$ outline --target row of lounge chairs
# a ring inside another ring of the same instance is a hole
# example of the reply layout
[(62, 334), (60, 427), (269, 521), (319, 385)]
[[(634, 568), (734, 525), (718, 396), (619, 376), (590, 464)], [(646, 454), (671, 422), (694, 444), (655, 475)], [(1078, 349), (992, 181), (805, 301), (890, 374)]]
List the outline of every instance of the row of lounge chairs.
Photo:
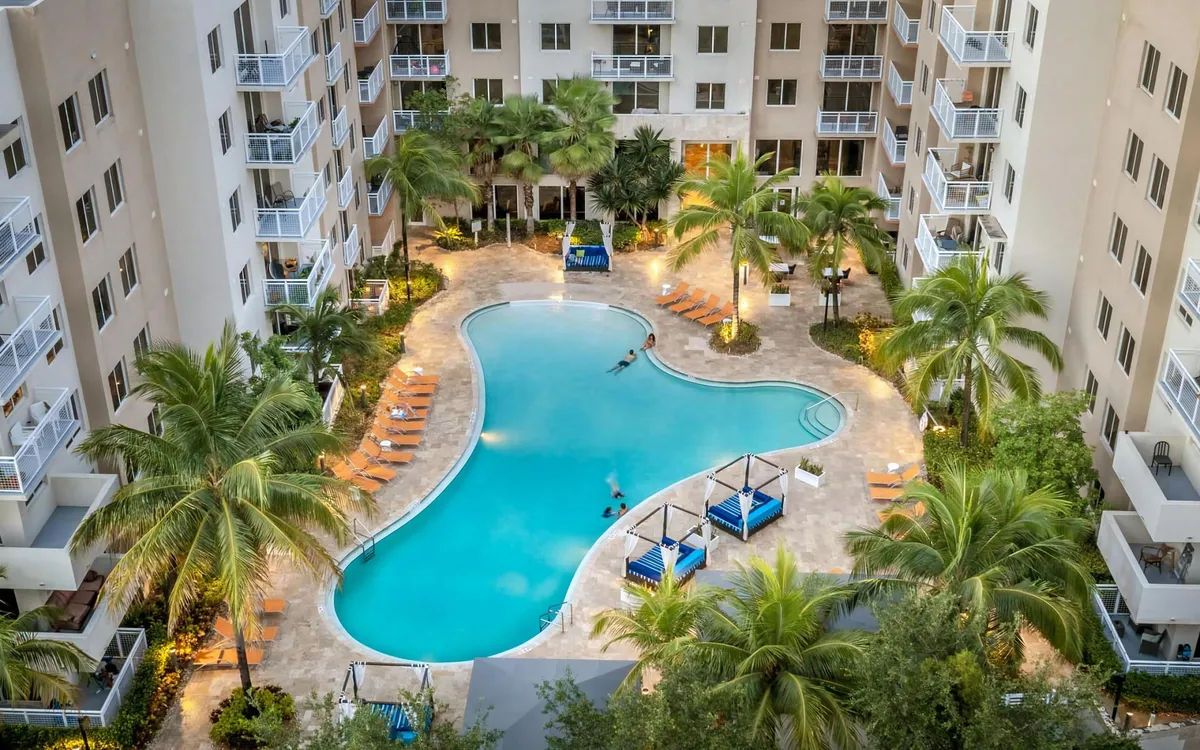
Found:
[[(196, 668), (237, 668), (236, 632), (232, 622), (225, 617), (218, 617), (214, 622), (214, 630), (219, 638), (212, 647), (199, 650), (195, 654), (193, 664)], [(256, 634), (244, 634), (246, 659), (250, 667), (260, 666), (266, 658), (265, 645), (278, 641), (280, 630), (279, 626), (264, 626)], [(260, 615), (284, 615), (288, 607), (287, 601), (282, 599), (265, 599), (260, 608)]]
[(919, 517), (925, 514), (925, 506), (920, 501), (909, 507), (902, 505), (904, 486), (921, 475), (921, 466), (915, 463), (900, 473), (888, 472), (884, 473), (866, 472), (865, 477), (870, 498), (878, 501), (890, 503), (889, 507), (877, 512), (877, 517), (881, 523), (892, 515), (904, 515), (910, 517)]
[(671, 292), (656, 298), (655, 303), (660, 306), (667, 306), (670, 311), (679, 314), (688, 319), (698, 322), (706, 327), (719, 322), (733, 314), (734, 306), (729, 301), (722, 305), (716, 295), (709, 294), (703, 289), (697, 288), (689, 294), (689, 283), (681, 282)]

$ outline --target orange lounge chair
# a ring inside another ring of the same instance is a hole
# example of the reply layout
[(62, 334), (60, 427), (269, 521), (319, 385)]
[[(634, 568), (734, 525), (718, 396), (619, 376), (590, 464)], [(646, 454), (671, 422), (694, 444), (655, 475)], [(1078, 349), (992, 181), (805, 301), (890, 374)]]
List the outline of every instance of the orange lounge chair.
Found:
[[(248, 666), (253, 667), (260, 666), (263, 662), (265, 658), (265, 652), (263, 649), (254, 647), (246, 647), (245, 652)], [(232, 655), (233, 665), (236, 666), (237, 662), (236, 655), (236, 651), (230, 650)]]
[(686, 296), (689, 285), (687, 282), (680, 282), (672, 291), (655, 299), (655, 304), (661, 306), (675, 303), (680, 301)]
[(887, 487), (869, 486), (869, 494), (871, 499), (881, 501), (892, 501), (897, 500), (903, 495), (903, 489), (899, 487)]
[(440, 376), (432, 375), (418, 375), (414, 373), (409, 373), (397, 368), (391, 371), (390, 377), (406, 384), (420, 384), (437, 385), (440, 381)]
[(355, 453), (348, 456), (348, 461), (355, 472), (370, 479), (383, 482), (389, 482), (396, 478), (396, 471), (371, 464), (368, 458), (361, 454)]
[(690, 297), (668, 308), (671, 312), (681, 313), (692, 309), (701, 303), (707, 294), (705, 290), (701, 289), (697, 289)]
[(399, 407), (401, 406), (415, 408), (420, 407), (427, 408), (432, 406), (432, 398), (424, 397), (406, 397), (402, 396), (394, 397), (389, 397), (386, 393), (380, 400), (381, 404), (390, 407), (394, 406)]
[(393, 419), (386, 415), (377, 417), (376, 424), (391, 433), (420, 432), (424, 431), (427, 423), (423, 420), (410, 420), (401, 418)]
[(912, 508), (904, 507), (885, 509), (877, 512), (877, 517), (881, 523), (885, 521), (892, 515), (899, 515), (911, 518), (917, 518), (925, 515), (926, 509), (922, 502), (917, 502)]
[(360, 446), (359, 450), (377, 463), (384, 463), (400, 465), (404, 465), (410, 463), (414, 456), (411, 452), (406, 452), (391, 450), (385, 451), (379, 446), (369, 440), (364, 440)]
[(709, 295), (708, 300), (702, 305), (691, 311), (684, 314), (684, 317), (690, 320), (696, 320), (718, 310), (719, 304), (719, 298), (715, 295)]
[(422, 440), (422, 436), (416, 435), (394, 434), (381, 428), (379, 424), (373, 424), (370, 433), (371, 438), (380, 443), (388, 441), (393, 445), (398, 445), (408, 447), (415, 447), (420, 445)]
[(232, 654), (231, 660), (236, 666), (236, 651), (231, 649), (217, 648), (210, 648), (197, 651), (194, 656), (193, 661), (193, 666), (198, 668), (228, 666), (228, 661), (225, 656), (227, 651)]
[(733, 313), (734, 309), (734, 305), (727, 302), (720, 310), (713, 312), (705, 317), (700, 318), (698, 322), (707, 327), (715, 323), (718, 323)]
[(277, 598), (272, 599), (265, 599), (262, 604), (261, 609), (261, 614), (285, 614), (288, 608), (288, 603), (285, 599)]
[(914, 479), (919, 475), (921, 470), (919, 464), (915, 464), (898, 474), (888, 473), (880, 473), (866, 472), (866, 480), (869, 485), (892, 486), (897, 486), (905, 484)]
[(425, 385), (407, 384), (403, 382), (389, 378), (385, 381), (385, 385), (395, 391), (402, 394), (425, 395), (435, 395), (437, 386), (435, 385)]
[[(428, 415), (428, 410), (422, 409), (415, 409), (405, 406), (399, 406), (393, 407), (386, 404), (380, 404), (376, 414), (377, 421), (388, 420), (395, 422), (421, 422), (427, 419)], [(393, 412), (397, 410), (401, 412), (399, 416), (393, 416)]]
[[(214, 630), (223, 638), (227, 641), (227, 645), (236, 642), (236, 632), (231, 621), (223, 617), (218, 617), (214, 622)], [(246, 642), (274, 642), (278, 637), (280, 629), (276, 626), (265, 626), (261, 630), (257, 638), (246, 633), (245, 638)]]
[(352, 484), (359, 489), (371, 494), (375, 493), (383, 488), (383, 484), (371, 478), (357, 474), (351, 470), (349, 466), (340, 463), (330, 467), (335, 477), (341, 480)]

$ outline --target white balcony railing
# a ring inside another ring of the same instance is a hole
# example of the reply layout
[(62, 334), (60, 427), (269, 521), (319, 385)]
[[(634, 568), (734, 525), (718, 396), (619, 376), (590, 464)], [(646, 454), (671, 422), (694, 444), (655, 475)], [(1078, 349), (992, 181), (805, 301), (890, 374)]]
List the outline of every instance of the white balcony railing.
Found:
[(339, 209), (343, 210), (348, 207), (353, 197), (354, 183), (352, 171), (350, 167), (346, 167), (342, 176), (338, 181), (337, 185), (338, 203)]
[(301, 241), (313, 226), (328, 203), (325, 197), (326, 184), (322, 173), (303, 173), (291, 172), (294, 197), (281, 200), (276, 205), (256, 208), (256, 235), (261, 241)]
[(883, 77), (883, 56), (849, 55), (827, 55), (823, 53), (821, 57), (821, 78), (832, 80), (861, 80), (880, 81)]
[(341, 49), (339, 41), (325, 57), (326, 82), (331, 84), (336, 83), (341, 75), (343, 70)]
[(1193, 259), (1188, 259), (1178, 296), (1180, 300), (1187, 308), (1194, 318), (1200, 318), (1200, 261)]
[(353, 19), (353, 37), (356, 45), (365, 45), (370, 43), (378, 31), (380, 24), (379, 0), (376, 0), (362, 17)]
[(883, 23), (887, 21), (888, 0), (825, 0), (825, 21), (830, 22), (860, 22)]
[(391, 182), (385, 179), (381, 181), (379, 185), (374, 187), (370, 187), (368, 193), (368, 214), (374, 216), (379, 216), (383, 214), (393, 190)]
[(1145, 547), (1156, 550), (1161, 542), (1151, 538), (1137, 513), (1132, 511), (1105, 511), (1102, 516), (1096, 539), (1096, 544), (1123, 598), (1127, 601), (1131, 619), (1140, 624), (1176, 623), (1183, 625), (1200, 625), (1200, 586), (1194, 581), (1194, 575), (1184, 574), (1182, 578), (1167, 563), (1178, 563), (1182, 545), (1172, 546), (1175, 551), (1152, 577), (1139, 561), (1139, 553)]
[(386, 21), (391, 22), (404, 23), (423, 22), (444, 23), (447, 18), (447, 0), (386, 0)]
[[(1116, 631), (1113, 622), (1127, 619), (1130, 611), (1127, 602), (1119, 591), (1117, 586), (1112, 584), (1099, 584), (1094, 587), (1092, 595), (1093, 608), (1099, 616), (1106, 638), (1113, 646), (1114, 650), (1121, 662), (1124, 671), (1163, 675), (1183, 675), (1200, 673), (1200, 662), (1162, 659), (1131, 659), (1122, 637)], [(1132, 629), (1132, 624), (1127, 622), (1127, 632)]]
[(593, 53), (591, 60), (592, 64), (591, 77), (600, 80), (669, 80), (673, 78), (673, 59), (671, 55), (611, 55)]
[(449, 114), (449, 110), (439, 113), (424, 113), (413, 110), (393, 110), (393, 130), (397, 133), (401, 133), (412, 128), (422, 127), (428, 130), (437, 130), (443, 126), (445, 116)]
[(942, 9), (939, 31), (939, 38), (943, 46), (958, 66), (1007, 64), (1011, 62), (1011, 47), (1012, 33), (1007, 31), (971, 31), (975, 18), (975, 5), (945, 5)]
[(375, 257), (392, 252), (395, 241), (395, 231), (394, 222), (390, 222), (382, 240), (380, 244), (376, 244), (372, 245), (372, 257)]
[(931, 195), (935, 210), (939, 213), (985, 213), (990, 210), (992, 183), (971, 178), (969, 166), (955, 164), (958, 152), (956, 148), (928, 148), (923, 180)]
[(819, 109), (817, 119), (817, 135), (875, 135), (878, 129), (878, 112), (829, 112)]
[(354, 267), (358, 260), (360, 255), (359, 236), (357, 224), (352, 225), (349, 233), (343, 241), (343, 259), (344, 267), (348, 269)]
[(362, 297), (349, 299), (348, 303), (351, 307), (360, 310), (369, 315), (379, 315), (387, 310), (389, 295), (389, 285), (387, 279), (365, 280), (365, 290)]
[(449, 54), (442, 55), (393, 55), (389, 57), (390, 77), (400, 79), (444, 79), (450, 74)]
[(332, 257), (332, 236), (321, 241), (303, 242), (299, 243), (302, 257), (306, 255), (307, 259), (298, 270), (298, 278), (280, 279), (264, 279), (263, 284), (265, 302), (269, 306), (286, 305), (311, 306), (330, 281), (334, 268)]
[(365, 78), (361, 77), (358, 80), (359, 102), (362, 104), (371, 104), (375, 102), (379, 95), (382, 89), (384, 78), (382, 59), (371, 70), (369, 75)]
[(591, 0), (591, 21), (598, 23), (625, 23), (644, 22), (673, 23), (675, 19), (675, 0)]
[(338, 5), (339, 0), (320, 0), (319, 6), (321, 18), (326, 18), (330, 17)]
[(285, 90), (290, 88), (316, 56), (309, 30), (304, 27), (279, 27), (277, 31), (277, 46), (280, 52), (271, 54), (238, 54), (235, 62), (238, 88), (255, 89)]
[(31, 368), (63, 336), (55, 324), (50, 297), (17, 296), (12, 299), (11, 309), (0, 314), (0, 321), (8, 317), (13, 324), (11, 328), (0, 322), (0, 388), (0, 398), (7, 401)]
[(946, 138), (953, 141), (974, 142), (994, 141), (1000, 139), (1003, 110), (999, 108), (983, 108), (971, 106), (970, 102), (963, 101), (967, 94), (964, 79), (941, 79), (935, 82), (933, 105), (933, 115)]
[(21, 428), (12, 436), (20, 440), (12, 456), (0, 456), (0, 493), (15, 493), (26, 494), (34, 488), (43, 476), (48, 463), (69, 437), (77, 431), (80, 425), (72, 399), (72, 391), (68, 389), (50, 388), (34, 388), (33, 399), (50, 405), (44, 417), (32, 428)]
[(1200, 384), (1196, 381), (1200, 373), (1200, 351), (1170, 349), (1168, 353), (1158, 385), (1160, 390), (1164, 393), (1174, 406), (1178, 415), (1187, 425), (1196, 439), (1200, 441)]
[(898, 106), (905, 107), (909, 107), (912, 103), (913, 81), (908, 81), (904, 80), (893, 62), (889, 62), (889, 69), (887, 81), (888, 89), (894, 101)]
[(364, 135), (364, 152), (367, 159), (383, 153), (387, 145), (389, 135), (388, 126), (388, 117), (383, 117), (373, 135), (369, 136)]
[(894, 6), (892, 27), (904, 46), (912, 46), (918, 43), (920, 24), (919, 18), (911, 20), (898, 0), (895, 1)]
[(877, 195), (882, 199), (888, 202), (888, 206), (885, 211), (885, 219), (888, 221), (898, 221), (900, 217), (901, 205), (901, 196), (898, 189), (894, 191), (888, 186), (883, 174), (878, 172), (877, 191)]
[(332, 141), (334, 148), (340, 148), (346, 141), (349, 131), (349, 122), (347, 108), (344, 104), (331, 122), (331, 127)]
[(0, 197), (0, 274), (12, 263), (39, 242), (41, 238), (29, 198), (10, 198)]
[(891, 164), (897, 166), (905, 164), (907, 156), (907, 133), (902, 137), (898, 137), (889, 120), (885, 118), (884, 122), (885, 126), (883, 133), (883, 142), (885, 151)]
[(957, 240), (946, 235), (944, 231), (951, 216), (943, 215), (920, 215), (916, 241), (918, 252), (925, 268), (925, 275), (932, 275), (937, 269), (947, 266), (956, 259), (964, 256), (977, 254), (975, 250), (965, 245), (960, 245)]
[(282, 121), (286, 124), (277, 128), (276, 132), (254, 133), (246, 133), (246, 160), (248, 164), (296, 165), (305, 157), (320, 131), (316, 103), (302, 101), (284, 103)]

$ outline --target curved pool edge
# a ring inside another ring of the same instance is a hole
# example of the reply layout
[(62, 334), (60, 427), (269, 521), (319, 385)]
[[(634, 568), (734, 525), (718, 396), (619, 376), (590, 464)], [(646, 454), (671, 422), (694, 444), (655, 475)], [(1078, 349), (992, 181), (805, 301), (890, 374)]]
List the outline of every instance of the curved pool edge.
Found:
[[(420, 512), (433, 503), (461, 471), (477, 446), (484, 421), (486, 389), (481, 360), (465, 329), (472, 319), (492, 310), (511, 305), (575, 306), (611, 310), (627, 316), (639, 323), (648, 334), (654, 331), (653, 323), (638, 311), (614, 304), (581, 300), (529, 299), (488, 303), (466, 313), (455, 325), (457, 336), (467, 354), (477, 407), (471, 414), (471, 431), (458, 458), (427, 494), (397, 517), (370, 534), (377, 539), (387, 536), (417, 516)], [(803, 383), (779, 380), (720, 381), (698, 376), (664, 362), (653, 348), (644, 352), (649, 360), (665, 373), (683, 380), (713, 387), (742, 388), (769, 386), (793, 388), (821, 395), (836, 407), (841, 417), (837, 431), (820, 440), (802, 445), (784, 447), (759, 454), (768, 457), (789, 451), (815, 449), (836, 441), (849, 425), (852, 413), (836, 395)], [(339, 584), (335, 581), (327, 586), (320, 611), (338, 636), (348, 645), (368, 654), (374, 659), (398, 663), (414, 663), (414, 660), (385, 653), (365, 645), (346, 630), (336, 613), (334, 598)], [(615, 523), (593, 542), (575, 569), (563, 601), (572, 602), (584, 568), (596, 558), (602, 546), (620, 533), (624, 533), (634, 521), (632, 512), (621, 522)], [(546, 628), (525, 642), (499, 653), (476, 658), (496, 658), (518, 656), (531, 651), (554, 635), (553, 628)], [(670, 484), (630, 506), (630, 511), (658, 498), (681, 484), (705, 475), (713, 468), (709, 467)], [(355, 545), (338, 559), (338, 568), (342, 572), (363, 553), (361, 546)], [(449, 669), (469, 667), (473, 660), (424, 663), (434, 668)]]

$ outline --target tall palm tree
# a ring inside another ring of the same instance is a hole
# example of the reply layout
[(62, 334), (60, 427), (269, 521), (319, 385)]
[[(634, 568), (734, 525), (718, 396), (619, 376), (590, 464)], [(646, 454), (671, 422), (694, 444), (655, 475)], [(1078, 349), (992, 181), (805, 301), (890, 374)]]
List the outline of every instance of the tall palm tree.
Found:
[(822, 282), (824, 269), (831, 268), (834, 272), (830, 291), (833, 295), (834, 319), (840, 321), (840, 299), (838, 277), (847, 249), (855, 246), (867, 265), (877, 267), (883, 262), (892, 241), (889, 235), (878, 227), (872, 212), (886, 209), (888, 203), (867, 188), (849, 187), (837, 176), (827, 175), (819, 178), (810, 191), (797, 199), (797, 208), (812, 234), (809, 247), (810, 271), (818, 282)]
[(723, 154), (705, 163), (708, 176), (685, 180), (679, 189), (683, 192), (695, 194), (699, 199), (679, 211), (670, 221), (676, 238), (682, 240), (686, 235), (695, 234), (678, 246), (672, 260), (675, 269), (680, 270), (708, 250), (720, 249), (722, 230), (728, 231), (731, 250), (730, 258), (733, 281), (733, 303), (732, 336), (737, 337), (740, 324), (740, 269), (747, 264), (761, 279), (769, 278), (771, 263), (777, 259), (776, 250), (761, 237), (766, 236), (778, 237), (785, 248), (807, 246), (808, 231), (801, 221), (790, 214), (776, 210), (775, 188), (794, 175), (795, 169), (783, 169), (759, 183), (758, 166), (773, 158), (773, 154), (766, 154), (751, 163), (740, 150), (732, 161)]
[(495, 209), (493, 186), (498, 165), (496, 154), (498, 147), (495, 139), (499, 132), (497, 120), (498, 107), (488, 99), (469, 98), (464, 100), (460, 109), (452, 120), (455, 125), (454, 137), (466, 145), (466, 164), (471, 173), (480, 181), (482, 199), (486, 207), (486, 219), (488, 230), (494, 229)]
[(589, 177), (587, 184), (589, 196), (594, 207), (618, 220), (625, 218), (637, 221), (645, 205), (645, 193), (641, 179), (642, 177), (629, 159), (622, 157), (619, 151), (610, 161)]
[(615, 145), (614, 127), (617, 121), (612, 109), (616, 99), (602, 83), (591, 78), (573, 77), (558, 82), (554, 102), (560, 122), (558, 127), (548, 134), (547, 143), (550, 148), (549, 159), (552, 168), (568, 182), (570, 193), (570, 216), (578, 217), (576, 189), (579, 182), (600, 170), (612, 159)]
[(494, 139), (495, 143), (505, 147), (506, 151), (499, 163), (501, 172), (514, 178), (521, 184), (526, 215), (527, 232), (532, 235), (535, 229), (534, 208), (534, 185), (538, 183), (546, 171), (538, 158), (538, 148), (548, 143), (549, 135), (558, 126), (554, 113), (535, 96), (509, 95), (497, 115), (496, 121), (500, 132)]
[(1059, 348), (1044, 333), (1014, 324), (1021, 317), (1046, 320), (1049, 307), (1048, 295), (1031, 287), (1023, 274), (1001, 277), (991, 274), (984, 255), (963, 254), (950, 264), (907, 291), (893, 303), (896, 317), (913, 321), (889, 331), (879, 348), (880, 362), (894, 372), (910, 360), (915, 360), (915, 370), (906, 378), (905, 387), (915, 406), (923, 406), (936, 382), (952, 383), (962, 378), (963, 386), (960, 443), (967, 445), (972, 411), (978, 412), (980, 433), (987, 431), (994, 402), (1004, 391), (1021, 400), (1037, 400), (1042, 392), (1038, 374), (1032, 367), (1004, 350), (1005, 345), (1018, 345), (1039, 354), (1057, 371), (1064, 365)]
[(780, 544), (772, 564), (761, 558), (752, 558), (748, 566), (740, 563), (730, 577), (732, 589), (723, 593), (716, 606), (707, 608), (700, 617), (700, 638), (692, 643), (689, 649), (713, 670), (721, 681), (716, 690), (744, 690), (755, 708), (754, 725), (757, 731), (773, 732), (778, 746), (815, 750), (829, 747), (852, 748), (861, 745), (861, 736), (847, 707), (851, 684), (850, 665), (864, 651), (869, 635), (859, 630), (829, 630), (829, 626), (852, 607), (854, 590), (820, 574), (800, 575), (791, 553)]
[(390, 182), (397, 196), (401, 213), (402, 243), (407, 301), (412, 299), (409, 254), (408, 223), (413, 217), (432, 216), (436, 225), (442, 228), (443, 222), (435, 206), (435, 201), (479, 200), (479, 187), (463, 172), (463, 156), (427, 132), (419, 129), (410, 129), (395, 138), (395, 148), (391, 154), (381, 154), (368, 160), (365, 165), (370, 179), (381, 178)]
[[(340, 575), (336, 563), (312, 529), (328, 535), (339, 545), (351, 538), (348, 513), (373, 511), (374, 503), (345, 483), (310, 471), (322, 452), (337, 453), (342, 444), (322, 423), (303, 385), (284, 375), (268, 379), (258, 397), (249, 393), (233, 327), (227, 324), (220, 339), (202, 355), (176, 344), (156, 346), (137, 360), (142, 379), (132, 390), (161, 410), (162, 437), (117, 424), (94, 430), (82, 443), (78, 451), (93, 461), (112, 461), (133, 467), (132, 480), (117, 492), (111, 502), (86, 517), (72, 538), (71, 551), (85, 550), (99, 541), (127, 550), (106, 581), (102, 595), (123, 607), (149, 584), (173, 577), (168, 602), (171, 627), (195, 600), (201, 587), (215, 581), (226, 601), (236, 634), (236, 650), (243, 688), (251, 688), (244, 637), (258, 626), (258, 605), (268, 587), (271, 561), (284, 561), (316, 579)], [(298, 427), (296, 413), (308, 417)]]
[[(16, 617), (0, 614), (0, 698), (12, 701), (39, 700), (46, 706), (55, 701), (65, 704), (77, 703), (78, 687), (64, 678), (63, 673), (84, 673), (94, 668), (94, 660), (72, 643), (50, 639), (37, 638), (34, 634), (44, 621), (54, 621), (60, 613), (52, 607), (45, 606), (29, 610)], [(5, 569), (0, 565), (0, 578), (5, 578)]]
[(321, 378), (326, 375), (331, 359), (335, 354), (339, 356), (349, 353), (363, 355), (370, 353), (376, 349), (373, 339), (358, 326), (364, 318), (359, 310), (341, 304), (337, 288), (329, 287), (322, 292), (311, 307), (284, 305), (271, 308), (272, 311), (289, 315), (296, 327), (289, 337), (293, 343), (302, 344), (306, 347), (299, 353), (298, 357), (310, 374), (314, 388), (319, 388)]
[(1081, 646), (1082, 618), (1092, 577), (1082, 562), (1078, 540), (1086, 533), (1087, 523), (1073, 514), (1070, 501), (1048, 488), (1030, 489), (1023, 471), (970, 472), (961, 464), (942, 474), (944, 489), (920, 482), (905, 487), (904, 499), (922, 502), (926, 512), (922, 516), (889, 515), (879, 528), (852, 530), (845, 535), (846, 547), (854, 559), (854, 574), (861, 576), (886, 576), (863, 584), (885, 593), (898, 586), (945, 593), (955, 597), (964, 612), (986, 617), (992, 632), (1018, 633), (1014, 644), (1020, 649), (1018, 623), (1026, 623), (1069, 658), (1078, 658)]

